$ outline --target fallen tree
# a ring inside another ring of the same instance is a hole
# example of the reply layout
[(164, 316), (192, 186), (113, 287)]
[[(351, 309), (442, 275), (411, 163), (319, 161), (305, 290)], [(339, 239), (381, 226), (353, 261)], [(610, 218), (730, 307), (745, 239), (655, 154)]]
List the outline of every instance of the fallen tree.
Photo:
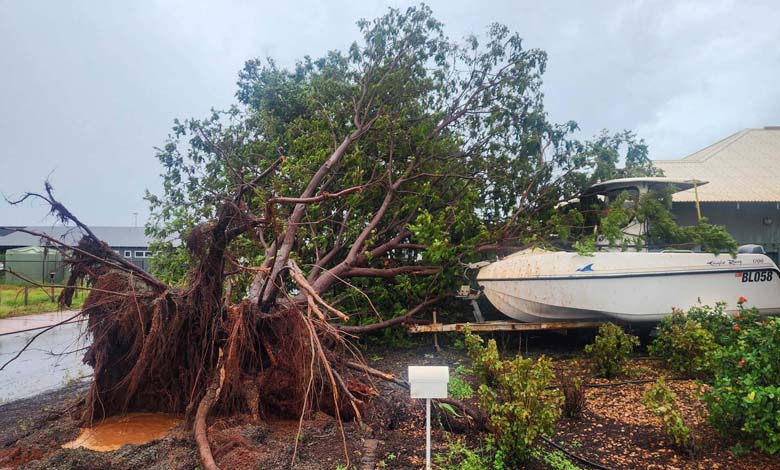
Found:
[[(156, 238), (155, 277), (116, 254), (56, 198), (48, 182), (45, 193), (28, 193), (14, 203), (37, 197), (47, 202), (56, 218), (82, 232), (77, 247), (49, 238), (67, 254), (72, 273), (59, 301), (69, 306), (74, 290), (86, 282), (91, 292), (83, 307), (92, 341), (83, 360), (94, 368), (94, 378), (82, 411), (84, 423), (129, 410), (154, 410), (184, 413), (190, 421), (205, 468), (217, 468), (208, 444), (207, 419), (211, 413), (304, 418), (316, 410), (339, 418), (361, 420), (373, 392), (369, 377), (397, 380), (365, 366), (350, 340), (357, 336), (415, 320), (413, 316), (445, 298), (462, 279), (462, 262), (548, 238), (572, 220), (550, 217), (558, 203), (576, 195), (587, 180), (583, 175), (594, 163), (587, 148), (567, 138), (576, 125), (553, 126), (546, 120), (540, 88), (546, 57), (542, 51), (523, 48), (520, 38), (498, 24), (489, 29), (485, 46), (472, 37), (461, 43), (449, 40), (425, 6), (358, 23), (364, 38), (346, 53), (332, 52), (319, 60), (305, 59), (293, 71), (281, 70), (272, 62), (248, 61), (239, 79), (239, 105), (203, 120), (178, 121), (168, 142), (157, 152), (164, 169), (164, 195), (147, 195), (154, 213), (149, 229)], [(635, 145), (629, 135), (610, 143)], [(638, 166), (648, 163), (633, 153)]]

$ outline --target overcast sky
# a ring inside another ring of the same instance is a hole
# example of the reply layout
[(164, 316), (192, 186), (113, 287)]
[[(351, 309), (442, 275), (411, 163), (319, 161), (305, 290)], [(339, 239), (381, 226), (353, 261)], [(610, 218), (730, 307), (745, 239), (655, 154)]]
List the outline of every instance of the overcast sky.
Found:
[[(162, 1), (144, 0), (120, 2), (0, 0), (0, 193), (9, 196), (40, 188), (49, 174), (59, 197), (89, 225), (133, 225), (135, 211), (142, 225), (149, 211), (142, 197), (145, 189), (160, 191), (160, 170), (152, 147), (162, 144), (174, 118), (204, 117), (211, 107), (222, 108), (233, 102), (237, 72), (247, 58), (270, 56), (288, 66), (304, 55), (319, 56), (331, 49), (343, 49), (358, 37), (355, 20), (382, 15), (388, 6), (404, 7), (414, 2), (354, 1)], [(679, 158), (743, 128), (780, 124), (780, 12), (775, 1), (530, 1), (447, 0), (428, 2), (452, 38), (483, 32), (488, 24), (499, 20), (521, 34), (527, 47), (540, 47), (550, 54), (544, 87), (548, 112), (554, 121), (576, 120), (587, 137), (603, 129), (631, 129), (648, 141), (653, 158)], [(39, 203), (12, 208), (0, 202), (0, 225), (52, 223)]]

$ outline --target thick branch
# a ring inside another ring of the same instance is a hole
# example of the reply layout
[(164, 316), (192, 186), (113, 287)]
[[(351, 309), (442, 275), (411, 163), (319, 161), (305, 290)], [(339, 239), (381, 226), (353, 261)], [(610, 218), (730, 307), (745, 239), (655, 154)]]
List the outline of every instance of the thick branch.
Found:
[[(278, 245), (279, 246), (268, 281), (262, 287), (261, 308), (266, 311), (279, 288), (274, 281), (285, 267), (296, 238), (296, 232), (305, 212), (306, 204), (297, 202), (288, 220), (288, 226)], [(373, 122), (357, 129), (347, 136), (326, 161), (320, 167), (311, 179), (300, 198), (309, 198), (313, 196), (322, 181), (330, 172), (333, 167), (342, 159), (350, 145), (358, 139), (374, 123)]]
[(267, 202), (267, 204), (284, 203), (307, 204), (316, 203), (331, 198), (336, 198), (362, 191), (365, 186), (361, 185), (342, 190), (336, 193), (332, 193), (324, 192), (319, 195), (311, 197), (276, 197), (270, 198)]
[(441, 267), (431, 266), (401, 266), (399, 267), (382, 269), (380, 268), (362, 268), (358, 267), (350, 269), (344, 273), (344, 277), (371, 277), (392, 278), (402, 274), (408, 274), (431, 275), (439, 273), (441, 271)]

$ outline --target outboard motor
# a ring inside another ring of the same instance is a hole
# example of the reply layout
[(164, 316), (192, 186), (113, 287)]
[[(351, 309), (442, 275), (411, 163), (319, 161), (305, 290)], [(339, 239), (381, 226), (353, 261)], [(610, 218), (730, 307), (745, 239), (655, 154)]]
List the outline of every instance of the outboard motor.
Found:
[(738, 247), (737, 253), (742, 254), (765, 254), (765, 251), (762, 245), (754, 244), (745, 244), (747, 245), (742, 245)]

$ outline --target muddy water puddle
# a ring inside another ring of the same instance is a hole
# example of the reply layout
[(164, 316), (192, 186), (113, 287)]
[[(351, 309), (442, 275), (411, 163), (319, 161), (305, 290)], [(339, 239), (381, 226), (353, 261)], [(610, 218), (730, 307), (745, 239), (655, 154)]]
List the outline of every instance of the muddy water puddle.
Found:
[(84, 448), (97, 451), (114, 451), (127, 444), (142, 444), (165, 437), (170, 430), (182, 422), (181, 416), (157, 413), (130, 413), (125, 415), (112, 417), (106, 419), (89, 428), (83, 428), (78, 438), (73, 441), (63, 444), (62, 448)]

